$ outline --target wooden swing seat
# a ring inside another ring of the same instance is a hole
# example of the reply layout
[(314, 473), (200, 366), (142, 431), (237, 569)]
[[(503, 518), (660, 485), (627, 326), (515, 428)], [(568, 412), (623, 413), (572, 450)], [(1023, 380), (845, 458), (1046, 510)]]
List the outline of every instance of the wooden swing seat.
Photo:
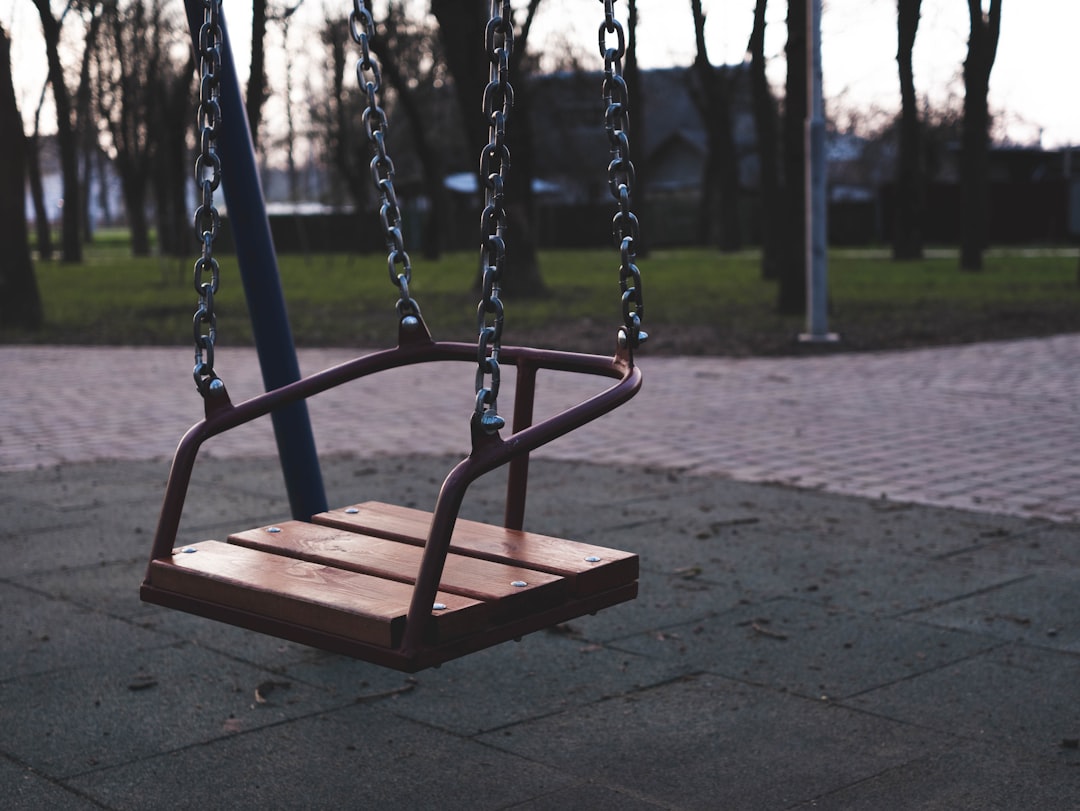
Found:
[[(485, 432), (473, 421), (472, 452), (447, 475), (432, 513), (373, 501), (233, 533), (225, 541), (211, 540), (177, 546), (179, 522), (196, 455), (204, 440), (289, 404), (369, 374), (415, 363), (476, 358), (473, 345), (432, 341), (424, 329), (419, 335), (402, 335), (399, 347), (361, 357), (233, 406), (225, 392), (206, 400), (206, 419), (191, 428), (177, 447), (141, 595), (143, 600), (412, 673), (636, 597), (639, 561), (633, 553), (522, 531), (529, 452), (617, 407), (638, 392), (642, 377), (627, 356), (609, 357), (504, 346), (502, 363), (518, 368), (513, 432), (505, 439)], [(533, 425), (536, 374), (541, 368), (618, 378), (615, 384), (587, 399)], [(509, 467), (504, 527), (456, 518), (466, 490), (476, 478), (506, 463)]]
[(152, 561), (143, 596), (171, 606), (298, 641), (411, 672), (636, 597), (638, 556), (611, 549), (464, 520), (458, 521), (423, 639), (424, 653), (410, 662), (395, 652), (402, 644), (408, 611), (432, 513), (373, 502), (314, 516), (312, 522), (290, 521), (231, 534), (227, 543), (206, 541), (174, 549), (171, 558)]

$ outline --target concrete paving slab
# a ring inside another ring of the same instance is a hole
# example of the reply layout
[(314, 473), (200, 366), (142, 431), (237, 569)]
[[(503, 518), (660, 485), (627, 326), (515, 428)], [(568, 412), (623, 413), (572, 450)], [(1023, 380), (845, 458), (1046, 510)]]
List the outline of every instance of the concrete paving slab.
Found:
[(30, 675), (71, 669), (81, 662), (97, 660), (102, 657), (102, 652), (121, 649), (142, 650), (170, 644), (168, 640), (86, 606), (80, 606), (42, 592), (0, 582), (0, 658), (0, 696), (8, 680)]
[(4, 746), (36, 770), (60, 780), (91, 771), (214, 740), (233, 733), (263, 728), (333, 707), (336, 702), (318, 690), (296, 683), (279, 698), (262, 705), (255, 698), (256, 689), (268, 683), (278, 683), (277, 675), (187, 644), (147, 649), (112, 647), (76, 666), (0, 682), (0, 724), (5, 729)]
[(658, 809), (671, 809), (675, 806), (638, 796), (627, 791), (602, 785), (589, 781), (581, 781), (575, 785), (524, 802), (512, 807), (526, 811), (654, 811)]
[(685, 662), (688, 670), (709, 672), (813, 699), (838, 700), (897, 681), (903, 681), (989, 649), (996, 643), (985, 638), (905, 621), (881, 618), (794, 599), (782, 598), (745, 606), (683, 625), (666, 628), (656, 633), (614, 641), (613, 646), (646, 655)]
[(919, 612), (912, 617), (938, 626), (968, 630), (1003, 640), (1024, 642), (1031, 645), (1080, 654), (1080, 619), (1076, 612), (1076, 601), (1080, 588), (1080, 578), (1071, 573), (1061, 574), (1041, 573), (1030, 575), (932, 609)]
[(507, 728), (558, 713), (588, 706), (619, 695), (667, 682), (688, 672), (684, 663), (639, 656), (558, 634), (542, 632), (525, 637), (521, 643), (508, 643), (416, 675), (417, 691), (398, 703), (397, 713), (461, 735), (470, 736), (496, 729)]
[(564, 789), (577, 781), (550, 767), (395, 715), (393, 698), (379, 704), (359, 704), (281, 724), (250, 734), (231, 734), (209, 742), (142, 759), (118, 768), (90, 772), (68, 782), (109, 808), (132, 809), (175, 806), (241, 809), (293, 808), (387, 808), (499, 809), (512, 807), (528, 799)]
[(10, 811), (39, 811), (39, 809), (60, 808), (75, 811), (90, 811), (94, 809), (100, 809), (100, 805), (76, 792), (42, 776), (29, 767), (0, 758), (0, 783), (4, 788), (0, 793), (4, 801), (4, 807)]
[(747, 808), (783, 808), (867, 778), (949, 745), (948, 736), (878, 717), (703, 674), (534, 722), (524, 735), (511, 728), (481, 737), (488, 745), (655, 802), (686, 809)]
[[(961, 742), (949, 748), (891, 769), (860, 783), (796, 806), (799, 811), (814, 809), (822, 811), (877, 811), (888, 808), (909, 808), (924, 811), (951, 811), (955, 809), (1039, 809), (1043, 811), (1071, 811), (1077, 807), (1077, 793), (1072, 784), (1075, 779), (1076, 766), (1061, 762), (1050, 762), (1008, 747)], [(958, 773), (969, 775), (971, 779), (959, 782), (955, 778)]]
[[(898, 682), (851, 699), (847, 704), (875, 714), (953, 734), (1002, 750), (1014, 749), (1026, 751), (1025, 760), (1036, 757), (1049, 764), (1070, 764), (1075, 781), (1080, 762), (1080, 656), (1021, 645), (1003, 645), (971, 658), (953, 663), (909, 682)], [(1080, 788), (1073, 781), (1074, 797), (1080, 797)]]

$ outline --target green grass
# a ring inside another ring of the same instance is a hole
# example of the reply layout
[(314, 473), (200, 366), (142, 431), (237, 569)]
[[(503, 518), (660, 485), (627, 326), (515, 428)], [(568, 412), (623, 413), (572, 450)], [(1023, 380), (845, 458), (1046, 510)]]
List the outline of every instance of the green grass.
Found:
[[(1075, 250), (1038, 253), (990, 252), (983, 273), (962, 273), (954, 255), (936, 256), (917, 262), (891, 262), (886, 252), (834, 251), (829, 258), (830, 329), (840, 332), (848, 349), (878, 349), (1080, 331), (1080, 291)], [(124, 240), (113, 236), (87, 249), (84, 265), (37, 262), (37, 276), (45, 311), (45, 327), (34, 335), (0, 329), (0, 341), (99, 344), (190, 344), (196, 296), (190, 275), (194, 260), (133, 259)], [(653, 351), (702, 354), (767, 354), (791, 351), (805, 319), (775, 315), (775, 284), (760, 279), (759, 257), (754, 251), (725, 256), (706, 249), (657, 250), (640, 260), (646, 297), (646, 323)], [(281, 275), (297, 344), (368, 347), (393, 343), (395, 290), (389, 281), (385, 256), (324, 255), (280, 257)], [(542, 274), (551, 294), (537, 299), (506, 299), (506, 341), (608, 352), (620, 317), (617, 255), (610, 251), (548, 251), (541, 254)], [(436, 338), (472, 340), (476, 326), (475, 254), (457, 253), (432, 263), (414, 259), (413, 291)], [(251, 343), (251, 334), (234, 257), (223, 256), (221, 289), (217, 297), (219, 346)]]

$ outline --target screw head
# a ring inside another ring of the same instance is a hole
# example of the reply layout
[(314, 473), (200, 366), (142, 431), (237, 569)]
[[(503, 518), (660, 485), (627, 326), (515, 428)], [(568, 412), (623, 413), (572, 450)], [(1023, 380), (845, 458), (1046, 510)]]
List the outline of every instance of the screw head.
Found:
[(271, 533), (279, 533), (282, 531), (280, 527), (274, 526), (270, 526), (265, 529), (266, 532)]
[(512, 581), (510, 585), (516, 588), (524, 588), (529, 584), (525, 581), (520, 580), (516, 580)]
[(593, 555), (591, 555), (585, 558), (586, 562), (594, 563), (602, 561), (600, 557)]
[(433, 610), (438, 611), (444, 610), (448, 607), (443, 603), (437, 602), (432, 605)]
[(181, 549), (181, 553), (190, 554), (197, 552), (197, 549), (194, 547), (188, 546)]
[(357, 514), (359, 513), (359, 509), (355, 507), (350, 507), (343, 510), (347, 514)]

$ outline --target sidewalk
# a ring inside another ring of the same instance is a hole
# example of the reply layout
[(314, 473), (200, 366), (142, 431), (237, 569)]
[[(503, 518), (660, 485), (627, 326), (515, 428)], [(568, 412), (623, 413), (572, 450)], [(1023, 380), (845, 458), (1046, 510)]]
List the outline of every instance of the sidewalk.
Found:
[[(1075, 809), (1080, 801), (1080, 539), (1076, 424), (1080, 336), (936, 350), (795, 360), (643, 359), (647, 389), (628, 407), (553, 447), (533, 465), (527, 523), (534, 530), (637, 551), (643, 563), (638, 600), (409, 677), (137, 601), (171, 448), (199, 410), (185, 350), (4, 347), (0, 361), (5, 381), (0, 436), (0, 808), (743, 809)], [(372, 394), (359, 387), (312, 403), (331, 504), (373, 498), (426, 507), (459, 446), (471, 399), (471, 369), (448, 383), (403, 375)], [(208, 445), (184, 514), (183, 539), (210, 537), (284, 516), (287, 505), (267, 428)], [(217, 362), (235, 400), (257, 391), (258, 377), (245, 350), (223, 350)], [(465, 515), (480, 518), (502, 494), (477, 483)], [(348, 356), (340, 351), (302, 354), (307, 372)], [(554, 378), (552, 401), (575, 394)]]
[[(1080, 334), (1049, 338), (892, 353), (850, 354), (801, 359), (642, 358), (646, 387), (617, 417), (593, 424), (540, 452), (548, 458), (654, 466), (756, 482), (769, 481), (868, 497), (1069, 521), (1080, 518)], [(191, 381), (191, 353), (183, 348), (92, 348), (4, 347), (0, 362), (6, 407), (0, 410), (0, 472), (85, 461), (167, 459), (186, 428), (201, 417), (201, 402)], [(473, 401), (473, 369), (462, 363), (435, 377), (424, 367), (379, 376), (377, 385), (348, 386), (309, 401), (319, 452), (349, 452), (360, 455), (465, 453), (468, 417)], [(220, 348), (217, 366), (235, 402), (260, 392), (261, 380), (253, 349)], [(214, 456), (273, 456), (276, 452), (269, 423), (231, 432), (205, 449)], [(553, 406), (592, 391), (596, 383), (555, 376), (544, 387)], [(308, 350), (300, 353), (302, 372), (309, 373), (353, 357), (346, 350)], [(510, 413), (509, 397), (503, 394), (502, 411)]]

